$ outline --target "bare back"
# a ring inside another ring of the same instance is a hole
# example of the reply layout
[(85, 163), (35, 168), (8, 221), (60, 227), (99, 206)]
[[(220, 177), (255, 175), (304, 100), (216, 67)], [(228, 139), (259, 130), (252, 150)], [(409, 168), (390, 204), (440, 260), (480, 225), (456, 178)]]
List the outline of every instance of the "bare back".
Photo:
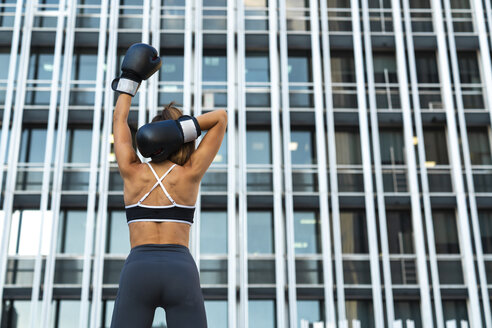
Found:
[[(169, 222), (145, 222), (133, 222), (129, 224), (131, 248), (143, 244), (180, 244), (188, 247), (189, 243), (189, 235), (190, 225), (185, 223)], [(195, 205), (198, 196), (199, 182), (189, 178), (189, 173), (185, 167), (176, 165), (162, 181), (165, 188), (177, 204), (192, 206)], [(141, 163), (135, 171), (134, 176), (124, 179), (124, 199), (125, 205), (136, 204), (141, 197), (151, 190), (152, 186), (156, 183), (156, 179), (147, 164)], [(155, 188), (141, 204), (147, 205), (162, 206), (171, 205), (171, 201), (166, 196), (161, 188)], [(160, 178), (174, 163), (167, 161), (160, 163), (150, 163)]]

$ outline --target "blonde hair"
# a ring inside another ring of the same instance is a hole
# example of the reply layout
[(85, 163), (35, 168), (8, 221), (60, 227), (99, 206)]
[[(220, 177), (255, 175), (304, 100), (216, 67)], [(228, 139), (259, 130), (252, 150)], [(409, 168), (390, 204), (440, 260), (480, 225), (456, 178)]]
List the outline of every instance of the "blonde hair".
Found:
[[(168, 160), (179, 165), (184, 165), (188, 160), (195, 149), (195, 141), (194, 141), (183, 144), (177, 151), (169, 155)], [(175, 120), (183, 115), (182, 111), (174, 106), (175, 102), (174, 101), (165, 106), (161, 113), (155, 116), (152, 120), (152, 122), (167, 120)]]

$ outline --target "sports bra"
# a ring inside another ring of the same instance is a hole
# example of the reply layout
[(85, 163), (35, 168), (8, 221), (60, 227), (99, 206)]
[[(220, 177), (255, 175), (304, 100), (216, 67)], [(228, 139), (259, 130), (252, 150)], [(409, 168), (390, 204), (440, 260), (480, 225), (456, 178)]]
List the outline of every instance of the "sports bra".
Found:
[[(157, 181), (149, 192), (147, 193), (135, 204), (125, 206), (127, 221), (128, 224), (132, 222), (141, 221), (148, 221), (161, 222), (165, 221), (186, 223), (192, 225), (194, 216), (195, 206), (177, 204), (169, 194), (162, 183), (162, 181), (167, 175), (177, 164), (172, 165), (164, 175), (160, 179), (158, 176), (153, 167), (148, 163), (146, 163), (152, 171)], [(142, 203), (147, 197), (158, 185), (160, 185), (166, 196), (171, 201), (172, 205), (159, 206), (145, 205)]]

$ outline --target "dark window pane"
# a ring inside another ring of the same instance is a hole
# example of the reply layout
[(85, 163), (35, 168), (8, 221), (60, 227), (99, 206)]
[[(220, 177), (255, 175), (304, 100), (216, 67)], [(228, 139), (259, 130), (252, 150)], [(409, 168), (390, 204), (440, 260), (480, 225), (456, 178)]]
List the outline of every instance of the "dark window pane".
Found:
[(416, 60), (417, 78), (419, 83), (439, 83), (439, 77), (438, 68), (436, 60), (436, 56), (434, 52), (416, 52)]
[(489, 211), (483, 210), (478, 212), (479, 216), (479, 217), (481, 237), (483, 252), (486, 253), (492, 253), (492, 211)]
[(343, 266), (344, 284), (348, 285), (371, 284), (370, 266), (369, 261), (353, 261), (345, 260), (343, 262)]
[(478, 64), (477, 53), (475, 52), (470, 52), (458, 51), (458, 61), (460, 77), (461, 83), (467, 84), (468, 83), (481, 83), (480, 74), (480, 69)]
[(391, 53), (374, 53), (373, 61), (374, 71), (374, 79), (376, 83), (397, 83), (398, 81), (397, 76), (395, 56)]
[(296, 260), (296, 284), (323, 284), (323, 268), (322, 261), (316, 260)]
[(381, 160), (383, 165), (385, 164), (392, 165), (397, 165), (404, 164), (404, 148), (403, 135), (401, 130), (391, 129), (381, 129), (379, 133), (380, 141)]
[(332, 54), (331, 61), (332, 81), (336, 83), (353, 83), (356, 81), (355, 76), (355, 68), (353, 56), (352, 52), (333, 52)]
[(321, 253), (320, 230), (320, 226), (319, 219), (315, 212), (308, 212), (294, 211), (294, 231), (295, 237), (294, 246), (296, 255), (297, 254)]
[(470, 157), (472, 165), (492, 165), (491, 145), (490, 144), (488, 132), (486, 128), (478, 128), (474, 127), (473, 129), (469, 129), (467, 134), (469, 143)]
[(413, 233), (411, 217), (409, 212), (403, 211), (387, 211), (387, 221), (388, 239), (389, 249), (390, 253), (395, 254), (414, 253), (413, 240)]
[(459, 245), (457, 229), (456, 222), (456, 217), (454, 211), (433, 211), (432, 215), (433, 215), (434, 230), (436, 249), (436, 253), (447, 254), (459, 254)]
[(274, 260), (248, 260), (248, 284), (275, 284), (275, 264)]
[(426, 157), (426, 161), (430, 162), (434, 162), (438, 165), (444, 165), (449, 164), (448, 158), (446, 137), (444, 129), (425, 129), (424, 132), (424, 142)]
[(359, 320), (361, 323), (361, 328), (374, 328), (374, 318), (372, 301), (358, 300), (346, 300), (345, 304), (348, 322), (352, 322), (354, 320)]
[(288, 61), (288, 68), (289, 82), (312, 82), (311, 63), (311, 55), (306, 53), (307, 54), (289, 54)]
[(335, 131), (336, 150), (337, 164), (362, 164), (361, 151), (359, 131)]
[(467, 305), (465, 300), (443, 300), (442, 305), (443, 305), (444, 319), (445, 321), (450, 320), (457, 320), (458, 324), (461, 320), (468, 321), (467, 309)]
[(420, 306), (419, 301), (395, 301), (395, 320), (402, 320), (404, 323), (407, 320), (411, 320), (414, 322), (415, 328), (422, 328), (422, 323), (420, 311)]
[[(9, 53), (0, 53), (0, 63), (1, 67), (5, 67), (3, 68), (9, 67), (10, 55)], [(7, 69), (3, 69), (1, 70), (0, 71), (0, 79), (6, 79), (8, 78), (9, 70)], [(0, 17), (0, 21), (1, 23), (1, 19)]]
[(183, 81), (184, 71), (184, 59), (183, 55), (178, 55), (166, 54), (167, 49), (162, 49), (162, 66), (159, 72), (159, 80), (168, 82), (171, 81)]
[(80, 53), (83, 52), (79, 49), (75, 49), (75, 54), (73, 55), (72, 72), (72, 80), (96, 80), (97, 72), (97, 53)]
[(415, 260), (409, 259), (410, 260), (405, 260), (391, 260), (390, 264), (391, 270), (391, 274), (392, 284), (397, 285), (417, 284), (417, 270)]
[(438, 261), (438, 265), (439, 279), (440, 284), (464, 284), (463, 274), (461, 261)]
[(3, 305), (2, 312), (2, 322), (1, 327), (11, 327), (15, 328), (19, 327), (28, 327), (30, 323), (31, 305), (31, 300), (5, 300)]
[(201, 284), (227, 284), (227, 260), (200, 260), (200, 280)]
[(270, 254), (274, 252), (274, 243), (273, 216), (271, 211), (248, 211), (247, 217), (248, 231), (248, 253), (253, 254)]
[(341, 212), (340, 214), (342, 241), (342, 252), (350, 254), (353, 253), (368, 253), (368, 244), (366, 223), (365, 216), (364, 212)]

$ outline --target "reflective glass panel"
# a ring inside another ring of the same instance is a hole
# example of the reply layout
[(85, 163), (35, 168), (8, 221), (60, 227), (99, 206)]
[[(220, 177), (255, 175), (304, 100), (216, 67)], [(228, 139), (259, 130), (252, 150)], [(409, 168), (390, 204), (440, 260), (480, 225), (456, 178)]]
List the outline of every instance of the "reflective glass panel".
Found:
[(163, 49), (163, 55), (161, 55), (162, 61), (162, 66), (159, 72), (159, 81), (179, 81), (179, 82), (183, 81), (184, 75), (184, 59), (183, 55), (166, 54), (167, 49)]
[(2, 319), (1, 328), (22, 328), (29, 327), (30, 319), (30, 314), (31, 300), (5, 300), (2, 309)]
[(465, 300), (443, 300), (442, 305), (443, 305), (444, 321), (451, 320), (457, 320), (459, 323), (461, 320), (468, 321), (467, 305)]
[(269, 71), (269, 61), (267, 52), (247, 52), (245, 60), (246, 69), (246, 73), (245, 78), (246, 82), (270, 82)]
[(87, 212), (84, 210), (67, 210), (60, 212), (60, 216), (57, 249), (57, 253), (84, 254), (85, 232), (86, 222), (87, 218), (86, 216)]
[(54, 327), (60, 328), (65, 327), (71, 327), (75, 323), (79, 321), (80, 305), (80, 300), (59, 300), (54, 302), (53, 301), (53, 306), (57, 303), (59, 304), (56, 308), (56, 313), (55, 317), (56, 319)]
[[(458, 63), (459, 67), (460, 79), (461, 83), (465, 84), (474, 83), (481, 83), (480, 72), (480, 68), (478, 62), (477, 53), (474, 51), (458, 51)], [(465, 1), (468, 2), (468, 0)]]
[(46, 128), (23, 128), (21, 136), (21, 142), (19, 154), (19, 163), (27, 162), (31, 163), (35, 162), (42, 163), (44, 162), (45, 149), (46, 141)]
[(291, 158), (292, 164), (314, 164), (316, 161), (314, 152), (315, 148), (313, 147), (314, 143), (312, 131), (291, 131), (291, 143), (290, 141)]
[(347, 319), (350, 323), (354, 320), (359, 320), (362, 328), (375, 328), (374, 321), (374, 317), (372, 301), (358, 300), (346, 300), (345, 304), (347, 316)]
[(108, 228), (107, 226), (108, 233), (106, 249), (106, 253), (128, 254), (131, 248), (129, 234), (129, 230), (128, 225), (126, 219), (126, 215), (125, 211), (110, 211), (108, 219)]
[(202, 80), (205, 82), (225, 82), (227, 79), (227, 61), (225, 55), (208, 55), (204, 54), (203, 59), (203, 73)]
[(95, 81), (97, 76), (97, 53), (81, 53), (80, 50), (74, 49), (75, 52), (73, 56), (72, 69), (72, 80), (90, 80)]
[(337, 164), (362, 164), (361, 151), (359, 131), (335, 131), (336, 150)]
[(41, 211), (37, 210), (15, 210), (12, 215), (10, 238), (8, 254), (11, 255), (37, 255), (40, 235), (40, 230), (43, 229), (42, 234), (42, 238), (41, 253), (44, 255), (48, 254), (51, 240), (52, 215), (51, 211), (46, 212), (43, 227), (41, 225)]
[(207, 317), (207, 322), (209, 327), (226, 328), (228, 327), (228, 315), (227, 300), (205, 300), (205, 306)]
[(227, 253), (227, 211), (202, 211), (200, 218), (201, 222), (200, 227), (200, 252), (203, 254), (223, 254)]
[(492, 158), (490, 141), (488, 133), (487, 128), (483, 128), (473, 127), (472, 129), (468, 129), (467, 135), (469, 144), (470, 158), (472, 165), (492, 165)]
[(91, 157), (92, 130), (88, 129), (80, 129), (75, 128), (71, 129), (67, 129), (66, 137), (65, 152), (65, 163), (90, 163)]
[(426, 162), (432, 162), (437, 165), (444, 165), (449, 164), (447, 148), (447, 141), (445, 132), (443, 127), (438, 129), (424, 129), (424, 142), (426, 158)]
[(43, 53), (31, 53), (29, 62), (28, 79), (48, 80), (52, 78), (53, 66), (53, 54)]
[(479, 216), (480, 228), (482, 244), (483, 252), (486, 253), (492, 253), (492, 211), (489, 211), (483, 210), (478, 212)]
[(355, 68), (353, 54), (352, 52), (343, 52), (340, 51), (336, 52), (332, 52), (331, 63), (332, 81), (336, 83), (352, 83), (356, 82), (355, 73)]
[(248, 231), (248, 253), (253, 254), (270, 254), (274, 252), (273, 221), (273, 216), (271, 211), (248, 211), (247, 217)]
[(383, 165), (399, 165), (404, 164), (404, 148), (403, 135), (401, 130), (393, 129), (382, 129), (379, 131), (380, 145), (381, 157), (381, 161)]
[(288, 74), (289, 82), (312, 82), (311, 61), (311, 54), (294, 53), (290, 53), (288, 59)]
[(322, 306), (321, 301), (317, 300), (297, 300), (298, 323), (296, 327), (301, 327), (301, 321), (304, 320), (308, 321), (310, 323), (318, 322), (322, 320), (321, 313), (322, 313), (321, 306)]
[(417, 78), (419, 83), (439, 83), (439, 75), (438, 68), (436, 60), (436, 56), (434, 52), (426, 52), (418, 51), (415, 55), (417, 74)]
[(415, 328), (422, 328), (422, 323), (420, 311), (420, 306), (419, 301), (395, 301), (394, 305), (395, 307), (395, 320), (401, 319), (404, 323), (407, 320), (411, 320), (414, 322)]
[(388, 237), (389, 251), (393, 254), (414, 253), (413, 240), (413, 233), (411, 217), (409, 212), (405, 211), (388, 211), (386, 219), (387, 223)]
[(397, 77), (396, 64), (395, 57), (393, 53), (379, 53), (375, 52), (373, 57), (374, 75), (374, 79), (375, 83), (397, 83), (398, 81)]
[(295, 240), (294, 242), (295, 254), (321, 253), (320, 232), (320, 226), (319, 219), (317, 213), (313, 212), (301, 211), (294, 211), (294, 236)]
[(271, 164), (271, 135), (270, 131), (251, 130), (246, 132), (246, 144), (247, 164)]
[(272, 328), (276, 327), (275, 306), (275, 300), (249, 300), (248, 303), (249, 319), (248, 323), (250, 328)]

